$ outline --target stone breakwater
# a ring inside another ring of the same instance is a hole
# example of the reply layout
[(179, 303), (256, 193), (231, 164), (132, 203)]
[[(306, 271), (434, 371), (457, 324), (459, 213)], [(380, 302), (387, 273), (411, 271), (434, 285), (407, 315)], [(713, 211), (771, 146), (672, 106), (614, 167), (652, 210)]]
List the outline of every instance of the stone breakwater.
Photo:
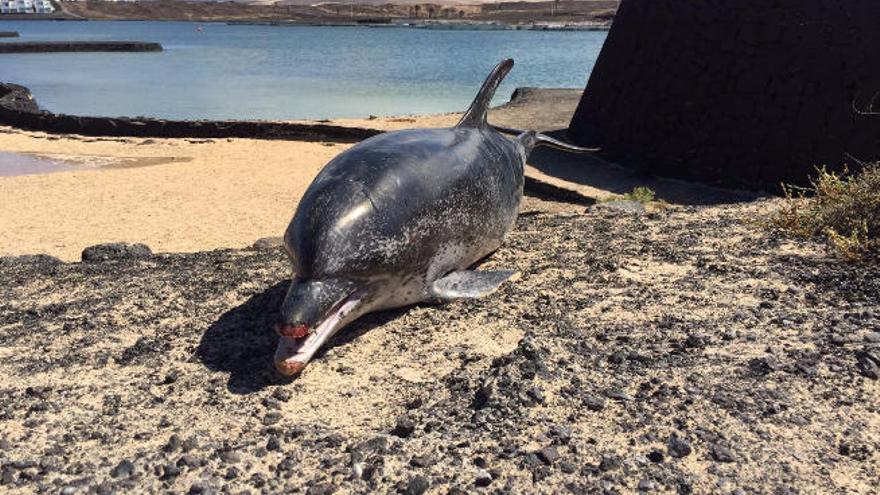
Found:
[(12, 42), (0, 44), (0, 53), (41, 53), (64, 52), (158, 52), (164, 50), (159, 43), (147, 42), (115, 41), (64, 41), (58, 42), (52, 41), (42, 42)]
[(20, 85), (0, 83), (0, 124), (33, 131), (93, 136), (179, 138), (224, 138), (279, 139), (313, 141), (357, 142), (382, 132), (372, 129), (331, 125), (257, 121), (181, 121), (139, 117), (100, 117), (59, 114), (41, 110), (28, 89)]
[(0, 38), (15, 38), (19, 37), (19, 33), (16, 32), (0, 31)]

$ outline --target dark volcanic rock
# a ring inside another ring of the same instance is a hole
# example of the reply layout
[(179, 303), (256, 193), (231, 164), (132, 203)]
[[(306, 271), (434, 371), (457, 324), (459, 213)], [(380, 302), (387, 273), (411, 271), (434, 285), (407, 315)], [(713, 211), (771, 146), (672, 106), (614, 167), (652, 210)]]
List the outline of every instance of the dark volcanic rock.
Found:
[(134, 472), (135, 468), (133, 463), (128, 460), (122, 460), (117, 466), (113, 468), (110, 474), (115, 478), (123, 478), (131, 476)]
[(283, 237), (265, 237), (259, 239), (253, 243), (252, 247), (256, 249), (275, 249), (283, 247)]
[[(558, 493), (628, 493), (653, 482), (653, 492), (731, 493), (739, 486), (745, 491), (833, 493), (872, 486), (877, 448), (868, 432), (876, 411), (875, 382), (864, 375), (865, 363), (876, 363), (877, 347), (863, 337), (874, 328), (880, 294), (880, 268), (867, 264), (855, 266), (816, 253), (822, 245), (781, 239), (743, 220), (763, 217), (767, 203), (697, 208), (672, 206), (657, 219), (600, 210), (567, 214), (524, 213), (506, 243), (484, 263), (486, 269), (513, 268), (523, 276), (487, 298), (444, 305), (424, 305), (367, 315), (340, 332), (297, 380), (279, 378), (271, 363), (277, 340), (272, 326), (289, 285), (290, 263), (279, 249), (251, 249), (156, 255), (143, 262), (37, 264), (13, 263), (0, 269), (0, 348), (14, 350), (0, 358), (0, 424), (22, 425), (0, 434), (0, 491), (53, 493), (62, 491), (136, 493), (158, 491), (210, 491), (282, 493), (331, 490), (341, 493), (401, 493), (429, 482), (427, 493)], [(822, 468), (804, 469), (814, 454), (848, 476), (831, 479)], [(709, 468), (693, 470), (694, 454)], [(837, 345), (830, 340), (832, 333), (846, 337)], [(127, 464), (111, 452), (125, 452)]]
[(551, 446), (550, 447), (546, 447), (538, 451), (537, 454), (538, 458), (544, 463), (548, 465), (552, 464), (558, 460), (560, 456), (556, 448)]
[(407, 415), (401, 415), (397, 420), (396, 424), (394, 428), (391, 432), (394, 435), (402, 438), (406, 438), (413, 434), (415, 430), (415, 424), (411, 417)]
[(429, 481), (425, 476), (417, 475), (410, 480), (407, 486), (405, 492), (404, 490), (405, 495), (421, 495), (427, 491), (430, 485)]
[(730, 448), (721, 444), (713, 444), (710, 449), (710, 453), (712, 458), (716, 461), (724, 463), (729, 463), (735, 461), (735, 456)]
[(117, 243), (107, 243), (88, 247), (83, 250), (81, 258), (83, 262), (94, 262), (137, 259), (142, 259), (152, 257), (152, 252), (149, 247), (143, 244)]
[(671, 436), (667, 444), (669, 455), (676, 458), (682, 458), (687, 456), (692, 453), (692, 448), (689, 443), (684, 440), (679, 438), (676, 436)]

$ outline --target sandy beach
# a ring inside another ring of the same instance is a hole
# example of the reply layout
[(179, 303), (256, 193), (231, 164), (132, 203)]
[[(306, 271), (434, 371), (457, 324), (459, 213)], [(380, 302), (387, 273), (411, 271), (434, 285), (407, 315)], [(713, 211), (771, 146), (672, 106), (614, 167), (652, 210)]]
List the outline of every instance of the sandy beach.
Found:
[[(0, 255), (46, 253), (68, 261), (78, 260), (81, 250), (91, 244), (120, 241), (145, 243), (160, 252), (184, 252), (248, 246), (261, 237), (281, 235), (305, 189), (324, 164), (351, 145), (336, 143), (234, 139), (221, 140), (93, 138), (26, 132), (6, 127), (0, 129), (0, 150), (74, 159), (82, 162), (136, 159), (127, 167), (91, 169), (80, 171), (0, 178), (0, 229), (5, 233), (0, 242)], [(455, 123), (456, 115), (340, 121), (345, 125), (390, 129), (416, 126), (441, 126)], [(146, 166), (134, 166), (145, 160)]]
[[(0, 126), (0, 151), (49, 157), (84, 166), (84, 170), (0, 178), (0, 256), (44, 253), (69, 261), (78, 261), (85, 246), (111, 242), (145, 243), (155, 252), (190, 252), (251, 246), (258, 238), (282, 236), (302, 194), (323, 166), (352, 143), (238, 139), (100, 138), (26, 131)], [(565, 128), (581, 93), (570, 90), (534, 92), (491, 111), (494, 123), (522, 128), (532, 124), (543, 130)], [(462, 114), (452, 113), (436, 115), (306, 121), (387, 131), (415, 127), (444, 127), (454, 125)], [(527, 176), (591, 197), (609, 195), (608, 191), (550, 176), (535, 167), (527, 167)], [(544, 203), (528, 197), (526, 207), (534, 209), (539, 202), (543, 211), (565, 209), (565, 204)]]

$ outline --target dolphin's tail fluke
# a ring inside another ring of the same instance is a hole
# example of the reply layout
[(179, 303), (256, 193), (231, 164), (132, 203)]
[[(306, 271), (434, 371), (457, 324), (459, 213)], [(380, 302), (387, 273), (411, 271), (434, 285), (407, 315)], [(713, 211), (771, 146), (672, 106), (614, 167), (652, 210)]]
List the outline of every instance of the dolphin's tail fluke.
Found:
[(459, 127), (484, 127), (488, 125), (486, 120), (490, 102), (501, 82), (512, 68), (514, 64), (513, 59), (506, 59), (499, 63), (492, 71), (483, 84), (472, 104), (456, 126)]
[(578, 153), (594, 153), (600, 151), (602, 148), (588, 148), (576, 146), (551, 137), (536, 131), (524, 131), (516, 129), (492, 125), (497, 131), (507, 134), (511, 134), (516, 136), (516, 140), (520, 142), (527, 154), (534, 148), (538, 146), (545, 146), (550, 147), (564, 151)]

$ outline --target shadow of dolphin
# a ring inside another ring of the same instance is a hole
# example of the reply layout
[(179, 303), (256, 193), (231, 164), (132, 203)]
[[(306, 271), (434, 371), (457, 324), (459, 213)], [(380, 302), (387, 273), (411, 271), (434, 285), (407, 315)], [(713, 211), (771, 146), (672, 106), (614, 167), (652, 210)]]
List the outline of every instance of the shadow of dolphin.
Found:
[[(242, 304), (226, 312), (205, 331), (194, 355), (211, 371), (229, 372), (227, 388), (233, 394), (247, 394), (259, 391), (267, 387), (288, 384), (296, 380), (281, 375), (274, 369), (273, 358), (278, 337), (273, 328), (279, 317), (279, 309), (291, 281), (284, 280), (255, 295)], [(329, 342), (317, 357), (326, 353), (328, 349), (349, 343), (365, 333), (402, 315), (408, 308), (372, 313), (360, 318)]]

